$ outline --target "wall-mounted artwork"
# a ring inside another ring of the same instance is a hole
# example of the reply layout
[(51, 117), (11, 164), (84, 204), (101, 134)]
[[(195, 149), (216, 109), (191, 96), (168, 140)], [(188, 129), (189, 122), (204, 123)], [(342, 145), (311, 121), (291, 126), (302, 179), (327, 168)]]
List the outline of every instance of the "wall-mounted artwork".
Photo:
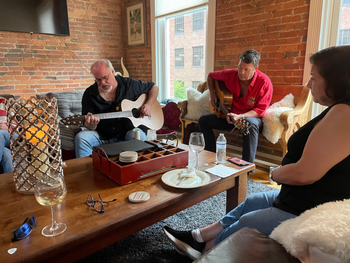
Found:
[(138, 0), (140, 1), (135, 1), (127, 4), (125, 5), (125, 9), (127, 21), (127, 30), (128, 46), (141, 45), (145, 45), (146, 41), (146, 30), (145, 4), (144, 0)]

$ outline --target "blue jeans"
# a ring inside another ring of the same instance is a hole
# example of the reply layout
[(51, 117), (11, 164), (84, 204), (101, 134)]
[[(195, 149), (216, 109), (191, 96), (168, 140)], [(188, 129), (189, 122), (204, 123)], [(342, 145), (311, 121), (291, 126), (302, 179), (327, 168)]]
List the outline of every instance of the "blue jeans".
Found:
[(278, 195), (280, 190), (258, 193), (257, 193), (250, 196), (243, 202), (219, 220), (224, 229), (218, 234), (215, 240), (215, 245), (222, 241), (232, 234), (245, 227), (251, 227), (256, 229), (260, 232), (267, 235), (271, 234), (274, 228), (284, 221), (296, 217), (296, 215), (286, 212), (272, 206), (273, 202)]
[[(235, 126), (232, 124), (228, 124), (226, 119), (217, 118), (216, 114), (207, 114), (200, 117), (198, 121), (199, 129), (203, 133), (205, 140), (205, 150), (216, 152), (216, 139), (214, 135), (213, 129), (220, 130), (232, 130)], [(255, 118), (247, 118), (251, 126), (249, 130), (249, 134), (243, 136), (242, 159), (249, 162), (254, 163), (258, 142), (258, 136), (263, 124), (261, 118)]]
[(13, 170), (12, 160), (11, 155), (10, 145), (10, 141), (8, 131), (4, 130), (0, 130), (0, 174), (5, 173), (12, 172)]
[[(115, 143), (123, 140), (121, 140), (117, 138), (113, 138), (106, 140), (102, 140), (99, 135), (97, 131), (85, 130), (83, 130), (76, 135), (75, 140), (75, 152), (76, 158), (78, 158), (88, 156), (92, 154), (93, 147), (105, 144)], [(129, 140), (133, 140), (133, 129), (127, 132), (124, 140), (127, 141)], [(140, 131), (140, 140), (145, 141), (147, 138), (146, 134), (140, 129), (138, 128), (134, 128)]]

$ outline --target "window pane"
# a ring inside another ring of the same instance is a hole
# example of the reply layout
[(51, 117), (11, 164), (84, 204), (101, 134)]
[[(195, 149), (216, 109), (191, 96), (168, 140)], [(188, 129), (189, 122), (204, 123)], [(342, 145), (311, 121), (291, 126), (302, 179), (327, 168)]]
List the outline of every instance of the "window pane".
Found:
[(174, 99), (185, 99), (187, 98), (186, 89), (184, 85), (184, 80), (181, 80), (175, 79), (174, 84)]
[(180, 17), (176, 17), (175, 20), (175, 34), (183, 34), (184, 32), (184, 16), (178, 16)]
[(199, 30), (203, 29), (204, 25), (204, 12), (202, 11), (200, 12), (194, 13), (193, 16), (193, 31), (198, 30)]
[(199, 46), (197, 47), (193, 47), (193, 62), (192, 66), (196, 67), (200, 66), (204, 66), (202, 65), (203, 59), (203, 46)]
[(184, 48), (178, 48), (180, 49), (175, 49), (175, 67), (183, 67), (184, 65)]
[[(203, 14), (204, 23), (206, 23), (207, 11), (202, 9), (196, 9), (187, 13), (182, 16), (175, 15), (167, 18), (167, 31), (165, 36), (167, 40), (166, 57), (167, 55), (168, 66), (164, 65), (167, 71), (166, 99), (182, 99), (186, 98), (186, 89), (193, 86), (192, 80), (195, 80), (199, 82), (204, 82), (206, 78), (205, 73), (205, 59), (206, 37), (206, 30), (199, 30), (193, 31), (193, 16), (200, 10)], [(179, 24), (179, 18), (183, 18), (183, 34), (176, 34), (176, 28)], [(194, 87), (197, 88), (198, 84)]]
[(197, 89), (199, 84), (202, 82), (200, 81), (192, 81), (192, 88), (193, 88)]
[(350, 45), (350, 0), (343, 0), (341, 10), (341, 14), (340, 25), (338, 35), (337, 45)]

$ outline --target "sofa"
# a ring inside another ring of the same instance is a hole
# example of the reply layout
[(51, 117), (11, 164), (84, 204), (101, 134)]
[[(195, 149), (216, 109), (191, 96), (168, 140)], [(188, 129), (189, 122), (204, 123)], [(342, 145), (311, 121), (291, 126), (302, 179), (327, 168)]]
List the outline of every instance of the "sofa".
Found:
[[(45, 96), (53, 97), (57, 98), (58, 112), (59, 117), (63, 118), (77, 114), (81, 114), (81, 108), (82, 110), (81, 101), (84, 90), (80, 91), (71, 91), (53, 92), (46, 94), (38, 94), (35, 96), (39, 99)], [(77, 133), (83, 129), (78, 126), (73, 125), (69, 126), (61, 124), (59, 124), (60, 131), (60, 135), (62, 154), (62, 159), (65, 160), (71, 159), (75, 157), (74, 138)], [(0, 97), (3, 97), (7, 99), (13, 98), (15, 99), (16, 97), (10, 94), (0, 94)]]
[[(40, 99), (44, 96), (53, 97), (57, 99), (58, 110), (58, 114), (60, 118), (64, 118), (75, 115), (81, 115), (82, 110), (82, 106), (81, 102), (83, 94), (85, 90), (79, 91), (72, 91), (52, 92), (45, 94), (37, 94), (36, 97)], [(62, 154), (62, 159), (67, 160), (75, 158), (75, 150), (74, 139), (77, 133), (81, 131), (83, 127), (76, 125), (65, 125), (61, 123), (59, 125), (60, 131), (60, 135)]]
[(241, 229), (217, 245), (198, 259), (195, 263), (212, 263), (216, 262), (225, 263), (291, 263), (303, 262), (301, 263), (346, 263), (350, 262), (350, 226), (350, 199), (340, 201), (328, 202), (306, 211), (299, 216), (285, 221), (275, 228), (269, 236), (263, 234), (252, 228), (245, 228)]
[[(308, 121), (312, 100), (310, 89), (302, 85), (274, 85), (273, 94), (269, 109), (268, 110), (269, 114), (263, 119), (264, 126), (262, 133), (259, 137), (263, 136), (266, 139), (273, 144), (278, 143), (282, 149), (283, 157), (287, 151), (287, 142), (290, 136)], [(197, 88), (197, 93), (190, 89), (188, 89), (187, 100), (178, 101), (178, 106), (182, 111), (180, 118), (182, 126), (182, 142), (188, 144), (189, 134), (194, 131), (198, 131), (198, 119), (202, 114), (209, 113), (209, 94), (206, 82), (203, 82)], [(272, 131), (279, 131), (278, 135), (269, 133)], [(228, 139), (230, 131), (229, 131), (224, 135)], [(219, 85), (224, 85), (222, 81)], [(288, 94), (290, 97), (286, 98)]]

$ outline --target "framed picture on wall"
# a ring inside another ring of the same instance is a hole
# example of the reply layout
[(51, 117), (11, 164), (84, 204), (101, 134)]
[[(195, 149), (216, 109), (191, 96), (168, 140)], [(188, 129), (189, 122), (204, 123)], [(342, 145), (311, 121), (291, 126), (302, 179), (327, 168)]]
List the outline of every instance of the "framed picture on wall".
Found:
[(137, 0), (139, 1), (134, 1), (130, 3), (125, 4), (125, 9), (127, 21), (126, 20), (127, 28), (127, 34), (128, 46), (134, 46), (145, 45), (146, 41), (146, 30), (145, 4), (144, 0)]

